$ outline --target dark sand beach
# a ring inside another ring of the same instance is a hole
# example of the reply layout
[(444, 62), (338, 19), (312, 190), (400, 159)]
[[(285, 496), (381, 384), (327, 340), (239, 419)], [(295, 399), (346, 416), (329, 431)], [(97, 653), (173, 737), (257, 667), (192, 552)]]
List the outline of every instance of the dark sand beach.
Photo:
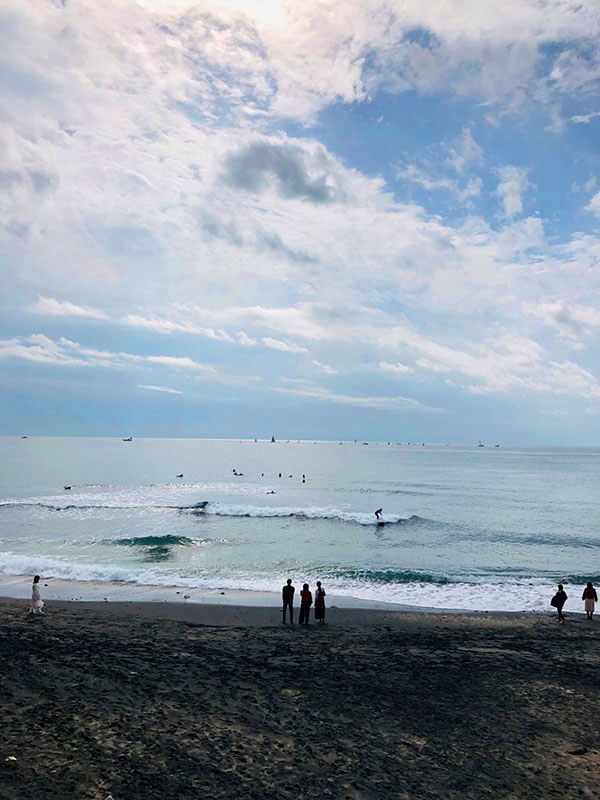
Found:
[(278, 609), (130, 603), (47, 603), (47, 617), (28, 620), (23, 601), (0, 600), (0, 688), (2, 703), (0, 796), (3, 800), (100, 799), (110, 794), (117, 800), (229, 798), (256, 800), (323, 797), (353, 800), (377, 798), (597, 798), (600, 794), (599, 704), (600, 624), (572, 614), (563, 626), (547, 615), (443, 615), (330, 609), (327, 626), (282, 627)]

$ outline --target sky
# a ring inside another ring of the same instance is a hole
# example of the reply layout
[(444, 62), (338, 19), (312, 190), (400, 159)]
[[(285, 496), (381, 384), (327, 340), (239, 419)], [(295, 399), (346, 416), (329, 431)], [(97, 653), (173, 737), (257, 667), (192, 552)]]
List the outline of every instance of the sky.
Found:
[(600, 445), (600, 9), (597, 0), (436, 0), (233, 0), (165, 3), (158, 0), (3, 0), (0, 17), (0, 434), (306, 438), (537, 445)]

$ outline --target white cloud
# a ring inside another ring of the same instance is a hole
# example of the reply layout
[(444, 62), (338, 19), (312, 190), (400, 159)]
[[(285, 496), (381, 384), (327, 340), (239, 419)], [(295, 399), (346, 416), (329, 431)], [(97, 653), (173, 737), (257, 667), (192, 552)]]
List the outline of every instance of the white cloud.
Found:
[(588, 114), (580, 115), (575, 115), (570, 118), (570, 122), (571, 121), (578, 124), (588, 124), (593, 119), (600, 116), (600, 112), (593, 112)]
[(281, 387), (273, 387), (277, 392), (301, 396), (321, 401), (366, 408), (412, 412), (444, 413), (445, 409), (429, 407), (414, 399), (401, 396), (393, 397), (386, 397), (370, 396), (364, 397), (337, 393), (306, 380), (286, 378), (280, 380), (288, 385)]
[(103, 320), (107, 320), (108, 316), (102, 311), (93, 307), (76, 305), (68, 301), (59, 301), (53, 298), (47, 297), (40, 295), (37, 302), (29, 305), (25, 306), (25, 310), (29, 312), (54, 316), (87, 318)]
[(88, 348), (78, 343), (62, 337), (57, 342), (42, 334), (35, 334), (28, 337), (16, 337), (12, 339), (0, 340), (0, 358), (14, 358), (59, 366), (80, 367), (101, 367), (119, 369), (164, 367), (168, 370), (189, 373), (196, 380), (233, 385), (253, 385), (262, 379), (257, 376), (232, 375), (223, 372), (213, 365), (199, 362), (189, 357), (160, 355), (141, 355), (124, 352), (101, 351), (93, 348)]
[(448, 163), (459, 173), (463, 173), (467, 168), (476, 167), (480, 167), (484, 164), (483, 150), (475, 140), (470, 128), (467, 127), (463, 129), (461, 136), (449, 149)]
[(528, 169), (509, 165), (497, 169), (496, 171), (500, 179), (498, 186), (495, 191), (502, 203), (505, 217), (511, 218), (523, 212), (523, 196), (528, 188), (533, 187), (528, 178)]
[(589, 202), (585, 207), (586, 210), (594, 214), (600, 218), (600, 191), (593, 196)]
[(176, 390), (168, 387), (152, 385), (139, 384), (138, 387), (145, 390), (154, 391), (158, 392), (171, 394), (182, 395), (183, 393), (182, 391)]
[(338, 371), (329, 365), (320, 362), (316, 360), (313, 360), (312, 363), (320, 369), (323, 373), (334, 375), (338, 374)]
[(379, 367), (385, 372), (390, 373), (394, 375), (403, 375), (411, 373), (414, 371), (412, 367), (398, 362), (392, 363), (383, 361), (379, 363)]
[(597, 180), (595, 176), (591, 175), (589, 179), (582, 185), (575, 183), (571, 184), (571, 190), (574, 192), (579, 192), (583, 191), (589, 193), (593, 191), (597, 184)]
[(580, 304), (570, 304), (562, 300), (551, 302), (536, 303), (528, 301), (522, 303), (521, 308), (527, 314), (540, 320), (546, 325), (555, 329), (560, 337), (577, 343), (582, 337), (593, 333), (595, 329), (600, 328), (600, 309)]
[(304, 353), (308, 352), (307, 349), (301, 346), (285, 341), (274, 339), (270, 337), (263, 337), (261, 340), (265, 346), (284, 352), (297, 353)]
[(416, 360), (416, 365), (423, 369), (431, 371), (438, 373), (446, 373), (451, 371), (451, 368), (442, 363), (438, 363), (430, 361), (427, 359), (421, 358)]
[(146, 328), (158, 333), (170, 334), (176, 332), (204, 336), (215, 340), (240, 344), (247, 346), (253, 346), (257, 344), (256, 340), (251, 338), (243, 331), (238, 331), (230, 334), (221, 329), (209, 328), (190, 323), (182, 323), (159, 317), (147, 317), (137, 314), (127, 314), (121, 318), (120, 323), (132, 327)]

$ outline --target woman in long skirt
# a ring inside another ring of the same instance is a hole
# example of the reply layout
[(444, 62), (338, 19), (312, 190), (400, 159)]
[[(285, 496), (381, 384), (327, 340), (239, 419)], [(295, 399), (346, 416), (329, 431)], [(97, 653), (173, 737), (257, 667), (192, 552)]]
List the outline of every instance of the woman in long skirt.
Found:
[(316, 582), (315, 601), (315, 619), (319, 621), (322, 625), (325, 620), (325, 601), (326, 591), (322, 588), (320, 580)]
[(592, 582), (588, 582), (586, 587), (583, 592), (582, 597), (584, 601), (584, 606), (588, 620), (592, 620), (595, 607), (595, 603), (598, 599), (597, 594)]
[(45, 602), (41, 599), (41, 595), (39, 586), (40, 576), (36, 575), (33, 579), (32, 590), (32, 597), (30, 607), (30, 614), (44, 614), (43, 607)]

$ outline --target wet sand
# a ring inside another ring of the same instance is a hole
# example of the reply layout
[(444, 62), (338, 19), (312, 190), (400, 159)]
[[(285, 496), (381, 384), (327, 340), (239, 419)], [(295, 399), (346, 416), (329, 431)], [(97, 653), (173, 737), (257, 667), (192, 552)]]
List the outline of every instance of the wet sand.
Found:
[(328, 610), (328, 626), (282, 626), (278, 608), (145, 603), (48, 603), (45, 618), (27, 619), (23, 601), (0, 599), (0, 693), (2, 701), (2, 735), (0, 739), (0, 796), (5, 800), (104, 799), (109, 793), (117, 800), (228, 798), (258, 800), (330, 798), (370, 800), (374, 798), (597, 798), (600, 794), (600, 764), (598, 676), (600, 624), (572, 614), (563, 626), (547, 615), (424, 614), (344, 609)]

